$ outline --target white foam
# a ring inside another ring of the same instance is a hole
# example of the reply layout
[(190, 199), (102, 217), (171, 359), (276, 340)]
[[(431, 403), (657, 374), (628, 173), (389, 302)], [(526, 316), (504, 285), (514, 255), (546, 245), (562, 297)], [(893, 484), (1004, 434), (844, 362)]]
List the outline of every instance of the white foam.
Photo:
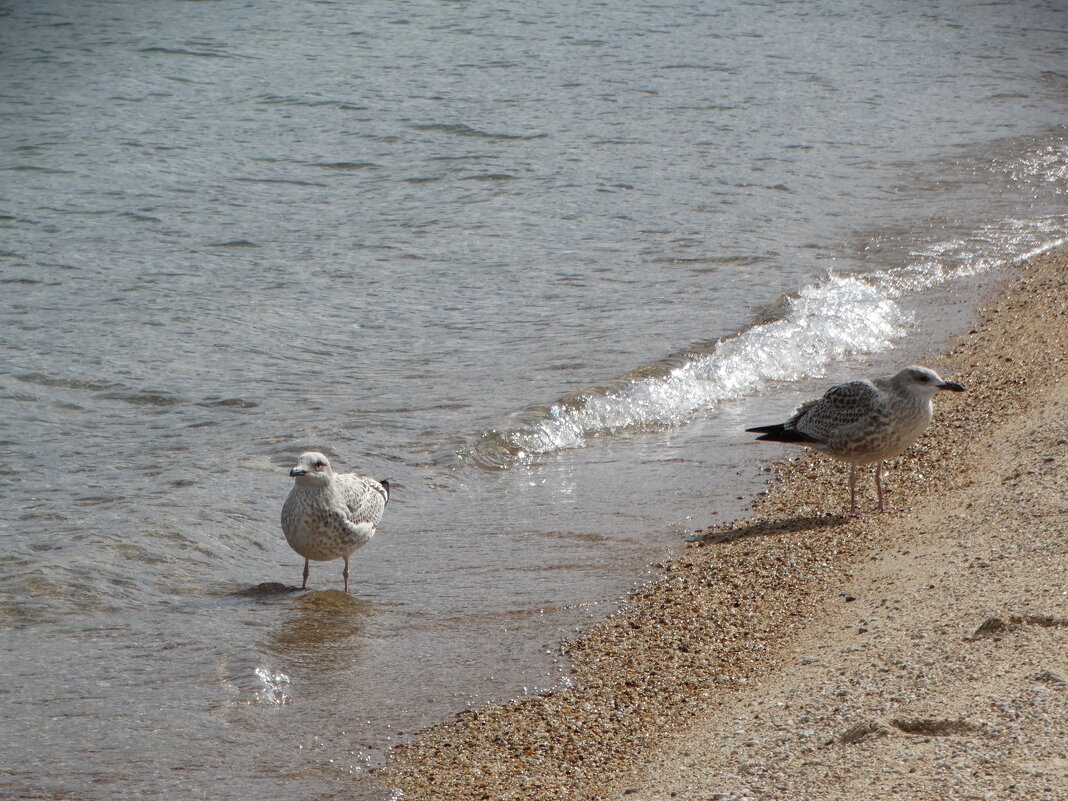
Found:
[(711, 409), (719, 403), (759, 392), (765, 382), (798, 380), (823, 376), (829, 366), (849, 356), (885, 352), (912, 330), (913, 316), (898, 303), (902, 296), (920, 292), (960, 278), (972, 276), (1065, 242), (1065, 217), (1027, 223), (1011, 220), (978, 229), (972, 238), (935, 243), (914, 254), (911, 262), (901, 267), (860, 275), (828, 275), (783, 302), (776, 319), (759, 323), (717, 343), (695, 347), (696, 352), (645, 368), (615, 381), (577, 392), (548, 406), (529, 407), (484, 434), (463, 456), (484, 467), (504, 467), (537, 455), (586, 445), (592, 438), (625, 431), (657, 429), (682, 424), (696, 412)]

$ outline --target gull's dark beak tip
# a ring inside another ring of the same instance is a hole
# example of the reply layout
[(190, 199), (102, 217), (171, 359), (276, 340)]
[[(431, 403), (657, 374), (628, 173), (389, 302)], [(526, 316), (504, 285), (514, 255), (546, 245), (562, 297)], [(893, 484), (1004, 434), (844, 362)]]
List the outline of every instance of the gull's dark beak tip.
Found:
[(961, 392), (965, 391), (964, 387), (958, 383), (946, 381), (938, 385), (938, 388), (944, 390), (948, 390), (956, 392)]
[(291, 477), (295, 477), (304, 475), (308, 472), (305, 468), (295, 467), (291, 469), (289, 474)]

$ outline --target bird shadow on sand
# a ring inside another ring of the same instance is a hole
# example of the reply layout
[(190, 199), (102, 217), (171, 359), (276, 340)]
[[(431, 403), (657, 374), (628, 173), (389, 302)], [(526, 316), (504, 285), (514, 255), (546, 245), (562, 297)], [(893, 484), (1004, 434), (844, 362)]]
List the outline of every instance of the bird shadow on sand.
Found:
[(846, 524), (853, 519), (846, 514), (826, 514), (814, 516), (803, 516), (772, 520), (762, 520), (723, 527), (716, 527), (704, 533), (693, 536), (689, 541), (710, 544), (726, 544), (750, 538), (759, 537), (777, 536), (835, 528)]

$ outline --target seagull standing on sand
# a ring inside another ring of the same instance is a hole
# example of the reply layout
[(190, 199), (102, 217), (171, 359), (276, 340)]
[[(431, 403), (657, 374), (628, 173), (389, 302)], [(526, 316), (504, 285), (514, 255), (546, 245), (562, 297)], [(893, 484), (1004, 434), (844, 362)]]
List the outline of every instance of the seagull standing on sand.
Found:
[(301, 455), (290, 473), (296, 481), (281, 511), (281, 525), (288, 543), (299, 555), (305, 558), (302, 589), (306, 588), (309, 571), (309, 560), (328, 561), (340, 558), (344, 560), (344, 591), (348, 592), (349, 556), (373, 537), (389, 497), (389, 483), (354, 474), (335, 474), (326, 456), (317, 452), (308, 452)]
[(786, 423), (749, 428), (745, 431), (762, 434), (756, 439), (805, 445), (851, 463), (850, 484), (851, 505), (850, 516), (857, 516), (855, 496), (857, 465), (877, 463), (875, 475), (879, 512), (885, 512), (881, 475), (882, 461), (902, 453), (927, 429), (932, 415), (931, 397), (940, 390), (960, 392), (965, 388), (956, 383), (945, 381), (934, 371), (920, 366), (910, 366), (892, 376), (852, 381), (831, 387), (821, 398), (804, 403)]

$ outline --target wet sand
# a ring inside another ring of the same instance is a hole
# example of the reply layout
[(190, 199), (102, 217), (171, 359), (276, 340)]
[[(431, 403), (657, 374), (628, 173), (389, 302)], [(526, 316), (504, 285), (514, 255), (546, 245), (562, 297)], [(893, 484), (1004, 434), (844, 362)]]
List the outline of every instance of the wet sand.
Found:
[[(1034, 257), (980, 310), (978, 323), (924, 362), (968, 390), (936, 396), (934, 421), (924, 438), (884, 469), (889, 504), (907, 511), (848, 519), (847, 466), (804, 451), (783, 464), (747, 519), (700, 532), (658, 580), (636, 591), (616, 614), (564, 648), (574, 667), (574, 687), (498, 707), (464, 713), (396, 750), (376, 778), (408, 799), (740, 799), (987, 798), (1059, 799), (1068, 797), (1068, 248)], [(861, 475), (859, 505), (875, 507), (870, 469)]]

